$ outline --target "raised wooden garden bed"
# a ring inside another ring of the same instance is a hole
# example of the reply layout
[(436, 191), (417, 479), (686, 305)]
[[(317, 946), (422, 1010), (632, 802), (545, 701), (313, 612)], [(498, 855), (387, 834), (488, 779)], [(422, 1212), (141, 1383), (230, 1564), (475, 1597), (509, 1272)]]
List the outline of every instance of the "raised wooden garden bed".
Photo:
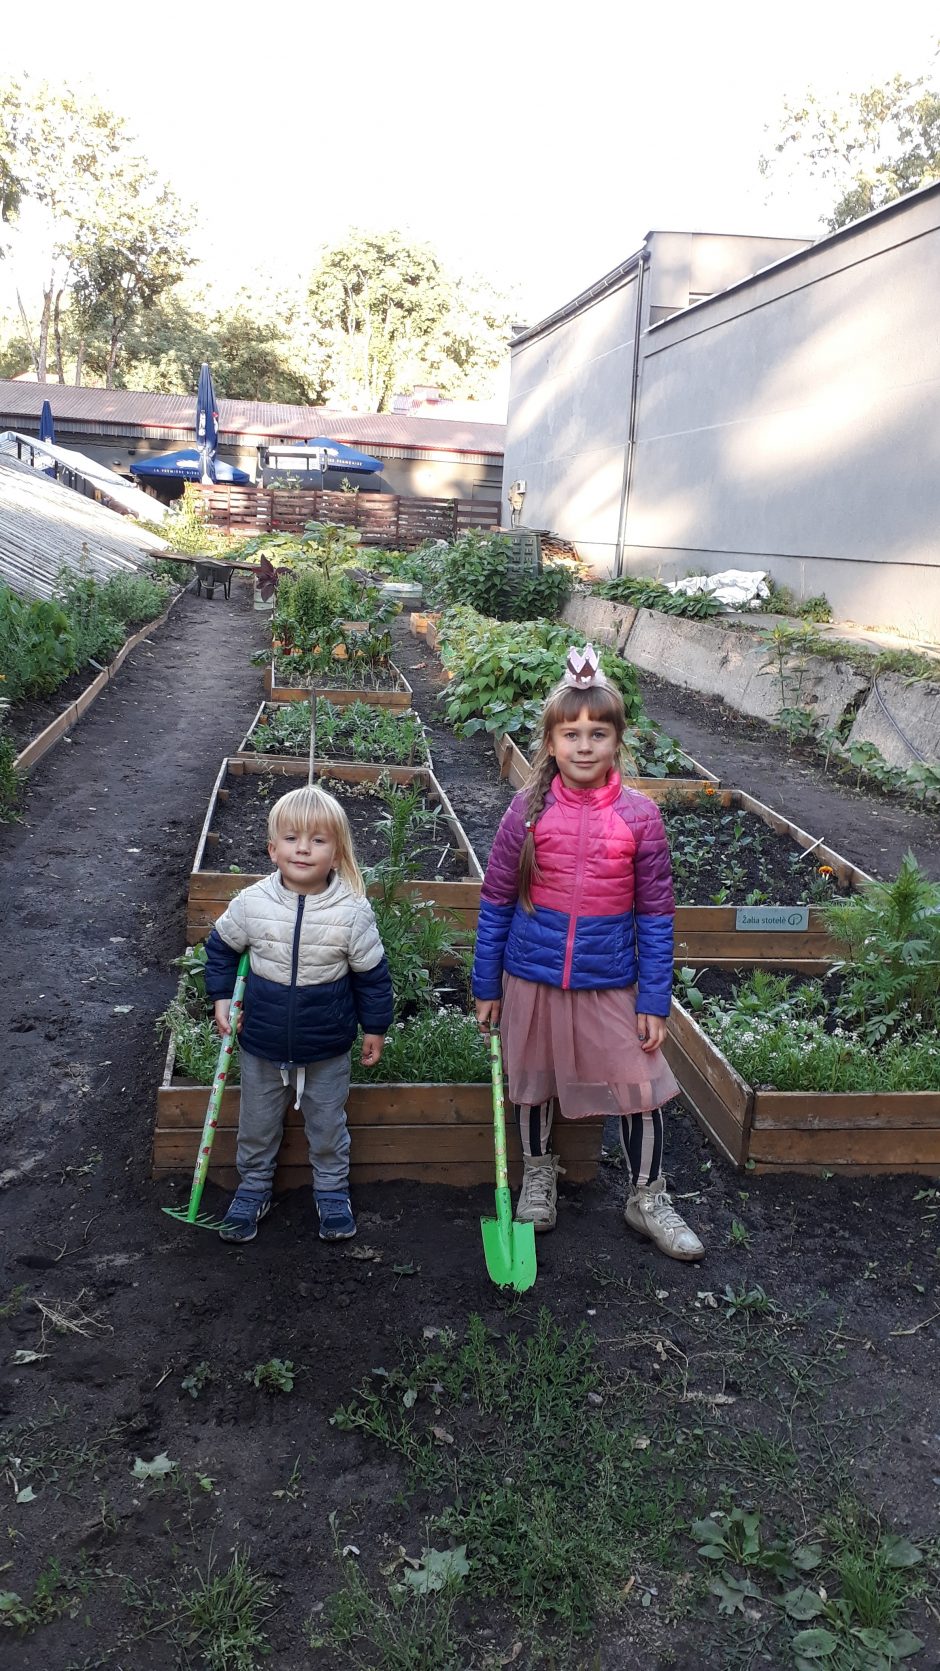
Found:
[(429, 626), (436, 625), (440, 618), (440, 612), (422, 611), (418, 610), (410, 612), (410, 630), (416, 636), (427, 638)]
[[(662, 800), (669, 792), (680, 791), (696, 792), (706, 781), (716, 785), (721, 781), (688, 756), (684, 756), (689, 768), (689, 776), (660, 778), (646, 777), (629, 777), (624, 782), (655, 800)], [(514, 788), (525, 788), (531, 779), (532, 769), (530, 762), (509, 734), (494, 735), (494, 745), (501, 769), (501, 776), (509, 781)]]
[[(365, 765), (320, 761), (316, 763), (317, 781), (329, 788), (331, 784), (377, 783), (383, 776), (398, 785), (420, 784), (430, 801), (439, 806), (455, 853), (467, 873), (467, 880), (413, 879), (405, 885), (409, 897), (434, 903), (436, 911), (470, 928), (475, 928), (483, 871), (442, 786), (428, 768)], [(286, 780), (283, 793), (306, 782), (309, 763), (301, 760), (274, 756), (246, 756), (225, 758), (214, 786), (197, 848), (189, 885), (186, 935), (192, 943), (203, 939), (236, 893), (256, 881), (267, 872), (219, 871), (208, 868), (216, 842), (212, 828), (219, 805), (227, 799), (232, 780), (245, 774), (281, 776)]]
[(692, 1111), (719, 1150), (737, 1166), (764, 1172), (834, 1173), (839, 1175), (911, 1172), (940, 1177), (940, 1094), (927, 1092), (848, 1093), (783, 1092), (755, 1088), (746, 1083), (682, 1005), (674, 1000), (664, 1052)]
[[(268, 726), (279, 705), (263, 701), (237, 751), (236, 758), (249, 757), (268, 760), (301, 759), (301, 756), (292, 756), (257, 749), (254, 740), (259, 729)], [(399, 710), (410, 716), (417, 722), (427, 750), (426, 756), (410, 764), (424, 766), (430, 763), (430, 748), (426, 732), (416, 710)], [(381, 761), (356, 762), (347, 756), (324, 754), (321, 759), (343, 761), (350, 764), (364, 764), (377, 765), (382, 769), (387, 769)], [(332, 701), (332, 696), (324, 696), (321, 701)], [(281, 704), (283, 708), (293, 704)]]
[[(675, 917), (675, 961), (697, 967), (703, 965), (770, 964), (808, 970), (820, 968), (839, 955), (841, 949), (825, 928), (822, 909), (817, 906), (755, 907), (733, 904), (678, 905)], [(845, 891), (867, 884), (873, 879), (820, 841), (744, 792), (722, 788), (697, 767), (723, 807), (738, 806), (812, 856), (814, 864), (829, 866), (838, 885)], [(630, 779), (629, 784), (659, 802), (674, 794), (693, 802), (703, 792), (704, 781), (665, 779)], [(525, 787), (531, 776), (531, 766), (522, 752), (506, 734), (493, 739), (503, 775), (516, 787)]]
[[(401, 710), (410, 709), (412, 702), (412, 688), (396, 665), (390, 660), (386, 665), (393, 682), (393, 688), (379, 690), (366, 688), (326, 687), (318, 681), (317, 691), (336, 706), (343, 706), (360, 700), (373, 706)], [(264, 670), (264, 691), (269, 700), (276, 703), (283, 703), (309, 700), (312, 687), (284, 685), (277, 682), (276, 664), (273, 660)]]
[[(351, 1174), (352, 1185), (406, 1179), (465, 1188), (494, 1182), (491, 1098), (489, 1084), (422, 1084), (382, 1083), (352, 1085), (346, 1111), (352, 1139)], [(207, 1088), (174, 1075), (174, 1049), (171, 1041), (162, 1086), (158, 1089), (152, 1165), (153, 1178), (185, 1177), (192, 1172), (209, 1093)], [(552, 1131), (569, 1182), (588, 1182), (596, 1175), (601, 1141), (600, 1121), (569, 1122), (558, 1119)], [(236, 1185), (235, 1158), (240, 1092), (235, 1086), (224, 1091), (209, 1175), (219, 1185)], [(278, 1188), (299, 1187), (310, 1182), (306, 1140), (298, 1110), (288, 1111), (275, 1181)], [(507, 1135), (511, 1180), (517, 1185), (521, 1175), (521, 1155), (517, 1132), (510, 1123)]]
[(127, 639), (108, 666), (102, 669), (74, 701), (28, 743), (15, 758), (13, 765), (15, 772), (27, 773), (37, 764), (62, 736), (71, 730), (106, 687), (135, 648), (163, 625), (182, 595), (182, 591), (170, 600), (166, 610), (159, 616), (146, 623)]

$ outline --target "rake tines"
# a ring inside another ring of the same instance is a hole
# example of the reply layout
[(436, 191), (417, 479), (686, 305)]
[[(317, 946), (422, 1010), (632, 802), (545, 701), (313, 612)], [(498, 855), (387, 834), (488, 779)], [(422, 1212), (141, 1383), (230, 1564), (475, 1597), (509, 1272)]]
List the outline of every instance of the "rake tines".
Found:
[(209, 1230), (219, 1230), (225, 1219), (218, 1219), (207, 1213), (199, 1213), (191, 1217), (188, 1209), (167, 1207), (165, 1206), (161, 1209), (168, 1215), (186, 1224)]

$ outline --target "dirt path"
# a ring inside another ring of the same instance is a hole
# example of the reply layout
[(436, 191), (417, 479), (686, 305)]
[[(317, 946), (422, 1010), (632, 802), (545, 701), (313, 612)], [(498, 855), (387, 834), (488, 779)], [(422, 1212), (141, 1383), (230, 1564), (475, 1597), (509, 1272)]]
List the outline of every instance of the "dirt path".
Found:
[(808, 753), (789, 749), (783, 735), (765, 723), (741, 715), (716, 698), (708, 698), (643, 674), (638, 675), (646, 709), (693, 757), (729, 784), (740, 787), (813, 834), (820, 835), (838, 852), (874, 876), (894, 876), (905, 853), (911, 849), (929, 876), (940, 879), (940, 818), (888, 797), (854, 790), (849, 782), (826, 774)]
[[(540, 1282), (527, 1298), (506, 1300), (486, 1282), (478, 1234), (490, 1193), (385, 1185), (359, 1191), (359, 1243), (330, 1249), (317, 1242), (306, 1191), (287, 1197), (243, 1253), (165, 1219), (148, 1175), (154, 1092), (163, 1059), (153, 1026), (175, 983), (170, 961), (182, 949), (186, 878), (218, 762), (240, 739), (260, 699), (260, 675), (246, 660), (265, 625), (233, 601), (188, 599), (33, 778), (24, 822), (2, 832), (4, 971), (0, 1023), (5, 1041), (0, 1306), (0, 1474), (6, 1532), (0, 1585), (19, 1596), (19, 1627), (0, 1631), (0, 1658), (22, 1671), (197, 1671), (211, 1646), (190, 1605), (200, 1586), (228, 1570), (235, 1550), (267, 1589), (274, 1611), (257, 1614), (273, 1671), (341, 1671), (341, 1651), (307, 1644), (329, 1615), (317, 1611), (346, 1581), (328, 1516), (373, 1596), (385, 1597), (400, 1554), (449, 1541), (433, 1524), (448, 1491), (409, 1493), (407, 1468), (393, 1451), (330, 1420), (358, 1385), (409, 1362), (410, 1343), (462, 1337), (476, 1311), (504, 1348), (511, 1331), (531, 1332), (544, 1305), (569, 1340), (586, 1322), (601, 1366), (600, 1407), (619, 1412), (646, 1518), (617, 1521), (619, 1612), (594, 1645), (578, 1642), (546, 1657), (501, 1605), (476, 1601), (481, 1546), (470, 1539), (471, 1587), (453, 1622), (453, 1655), (435, 1666), (688, 1671), (749, 1664), (755, 1634), (776, 1624), (720, 1617), (684, 1524), (718, 1504), (756, 1504), (799, 1536), (851, 1498), (915, 1539), (938, 1524), (936, 1221), (920, 1180), (750, 1179), (724, 1167), (681, 1113), (672, 1115), (668, 1161), (684, 1206), (710, 1247), (704, 1268), (669, 1266), (623, 1235), (620, 1167), (606, 1164), (593, 1188), (565, 1189), (557, 1233), (539, 1246)], [(508, 794), (486, 741), (461, 746), (438, 729), (429, 705), (436, 679), (414, 642), (402, 658), (433, 731), (436, 767), (482, 855)], [(414, 1418), (438, 1423), (445, 1482), (486, 1451), (497, 1419), (471, 1396), (435, 1414), (423, 1392)], [(295, 1365), (293, 1391), (267, 1394), (250, 1381), (254, 1367), (277, 1358)], [(935, 1620), (916, 1603), (909, 1618), (928, 1645), (911, 1665), (940, 1666)], [(778, 1310), (729, 1312), (714, 1297), (758, 1287)], [(586, 1405), (567, 1410), (564, 1448), (579, 1453)], [(358, 1664), (385, 1671), (390, 1657), (366, 1639)], [(167, 1474), (135, 1479), (134, 1463), (163, 1457)], [(247, 1656), (210, 1662), (226, 1671), (255, 1662)]]

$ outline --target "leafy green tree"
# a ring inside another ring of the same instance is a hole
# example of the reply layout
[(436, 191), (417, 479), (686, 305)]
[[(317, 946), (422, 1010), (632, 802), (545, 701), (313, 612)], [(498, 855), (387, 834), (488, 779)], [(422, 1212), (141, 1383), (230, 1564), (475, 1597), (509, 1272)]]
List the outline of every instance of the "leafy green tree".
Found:
[(105, 385), (113, 388), (118, 355), (132, 319), (151, 308), (163, 293), (175, 286), (192, 260), (186, 249), (190, 226), (180, 201), (168, 187), (159, 185), (154, 173), (135, 157), (114, 172), (79, 223), (68, 250), (72, 268), (72, 306), (79, 335), (76, 383), (80, 379), (87, 335), (96, 328), (103, 331), (107, 345)]
[(940, 178), (940, 92), (929, 76), (910, 81), (898, 73), (883, 86), (849, 94), (842, 104), (832, 107), (810, 91), (799, 103), (785, 102), (771, 155), (761, 157), (760, 170), (767, 178), (786, 170), (789, 176), (805, 171), (831, 184), (834, 205), (826, 223), (831, 231)]
[[(134, 140), (126, 121), (98, 102), (41, 84), (8, 80), (0, 85), (0, 215), (10, 225), (29, 207), (44, 234), (46, 275), (35, 335), (23, 300), (19, 307), (38, 380), (47, 381), (51, 342), (59, 381), (64, 381), (65, 337), (77, 334), (76, 381), (81, 379), (85, 343), (91, 331), (105, 331), (108, 346), (104, 377), (111, 386), (121, 342), (133, 317), (176, 282), (189, 262), (185, 247), (189, 226), (179, 201), (134, 150)], [(74, 318), (65, 323), (70, 297), (74, 304)]]
[(337, 390), (346, 399), (364, 398), (374, 411), (387, 410), (403, 367), (413, 359), (416, 350), (435, 335), (449, 312), (448, 282), (436, 257), (426, 245), (410, 244), (396, 231), (376, 233), (352, 229), (345, 242), (325, 252), (311, 278), (309, 296), (311, 311), (331, 339), (332, 379)]
[(436, 383), (445, 394), (481, 394), (505, 353), (509, 316), (506, 301), (480, 279), (456, 282), (428, 246), (407, 241), (397, 232), (371, 232), (353, 229), (343, 242), (325, 252), (310, 279), (309, 306), (326, 343), (326, 379), (333, 395), (346, 402), (366, 403), (371, 410), (387, 411), (393, 394), (421, 382)]

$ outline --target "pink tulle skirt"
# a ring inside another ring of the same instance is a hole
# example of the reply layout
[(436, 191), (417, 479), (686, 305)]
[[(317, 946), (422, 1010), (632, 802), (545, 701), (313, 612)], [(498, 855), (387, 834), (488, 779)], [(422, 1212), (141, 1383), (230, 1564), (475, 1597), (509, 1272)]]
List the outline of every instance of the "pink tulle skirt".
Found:
[(570, 1119), (624, 1115), (654, 1110), (678, 1094), (678, 1085), (660, 1049), (647, 1055), (640, 1047), (636, 1026), (635, 987), (572, 991), (505, 975), (500, 1025), (510, 1100), (533, 1106), (555, 1097), (562, 1117)]

